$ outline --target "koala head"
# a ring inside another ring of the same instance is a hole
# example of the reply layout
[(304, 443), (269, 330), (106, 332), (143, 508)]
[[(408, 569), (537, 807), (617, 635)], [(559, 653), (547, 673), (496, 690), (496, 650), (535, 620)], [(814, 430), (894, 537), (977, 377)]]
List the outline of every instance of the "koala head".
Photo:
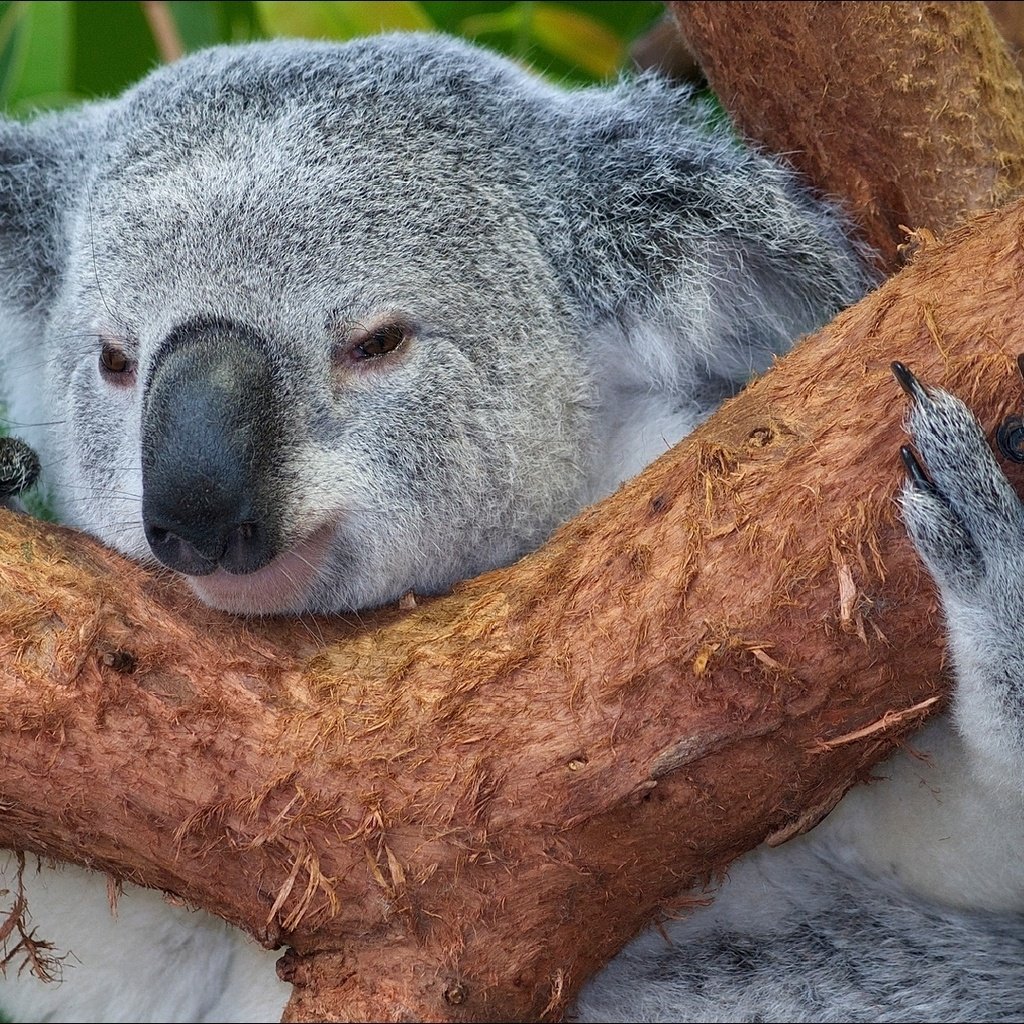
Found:
[[(408, 589), (433, 593), (535, 546), (580, 504), (588, 470), (592, 387), (580, 366), (578, 318), (557, 282), (533, 229), (541, 190), (533, 190), (514, 122), (524, 93), (541, 87), (507, 63), (455, 42), (406, 35), (345, 44), (278, 43), (210, 50), (160, 70), (119, 99), (22, 125), (4, 124), (0, 144), (0, 284), (6, 345), (41, 354), (41, 395), (53, 425), (42, 455), (65, 519), (126, 553), (182, 573), (205, 603), (244, 614), (356, 609), (392, 600)], [(8, 388), (31, 386), (19, 372)]]
[(783, 167), (737, 143), (688, 92), (651, 77), (570, 93), (546, 85), (506, 60), (444, 37), (400, 34), (336, 45), (295, 42), (212, 49), (159, 70), (120, 98), (25, 124), (0, 123), (0, 349), (8, 365), (8, 406), (15, 421), (52, 425), (37, 443), (63, 518), (128, 553), (184, 575), (203, 601), (246, 613), (353, 610), (386, 602), (409, 590), (431, 593), (534, 548), (565, 518), (657, 454), (792, 342), (859, 296), (871, 281), (834, 208), (818, 201)]

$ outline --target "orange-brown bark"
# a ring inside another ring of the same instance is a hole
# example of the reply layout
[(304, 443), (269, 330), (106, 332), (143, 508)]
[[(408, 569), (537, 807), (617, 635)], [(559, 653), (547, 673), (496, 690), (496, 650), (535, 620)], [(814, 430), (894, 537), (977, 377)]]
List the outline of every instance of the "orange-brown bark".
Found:
[(905, 239), (899, 225), (942, 233), (972, 212), (989, 209), (1017, 194), (1024, 185), (1024, 85), (984, 4), (948, 2), (762, 2), (670, 2), (685, 39), (706, 73), (710, 84), (744, 134), (787, 158), (824, 192), (841, 198), (888, 271), (898, 266), (898, 247)]
[(809, 341), (637, 480), (563, 529), (542, 552), (403, 615), (387, 614), (356, 627), (326, 622), (243, 624), (197, 607), (181, 591), (81, 539), (33, 522), (4, 518), (0, 570), (0, 756), (3, 760), (0, 842), (83, 862), (184, 895), (272, 942), (294, 946), (285, 968), (297, 985), (289, 1019), (526, 1019), (558, 1015), (583, 980), (643, 924), (767, 835), (779, 839), (811, 823), (931, 708), (940, 690), (940, 630), (933, 593), (904, 536), (894, 507), (902, 403), (887, 366), (894, 357), (970, 399), (988, 425), (1022, 400), (1013, 357), (1024, 345), (1019, 307), (1024, 205), (980, 219)]

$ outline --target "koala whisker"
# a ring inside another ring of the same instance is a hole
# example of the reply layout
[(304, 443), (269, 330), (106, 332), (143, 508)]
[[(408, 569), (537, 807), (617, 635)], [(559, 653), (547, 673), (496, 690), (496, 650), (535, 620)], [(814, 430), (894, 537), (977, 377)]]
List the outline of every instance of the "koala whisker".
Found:
[(0, 420), (5, 428), (20, 429), (43, 427), (63, 426), (67, 423), (67, 419), (43, 421), (24, 421), (5, 418)]
[[(62, 487), (62, 490), (83, 494), (87, 494), (99, 496), (128, 497), (141, 501), (143, 496), (135, 492), (122, 489), (115, 486), (100, 484), (82, 483), (78, 484), (72, 484)], [(49, 462), (48, 466), (53, 464)]]
[(316, 644), (318, 650), (324, 650), (328, 645), (318, 621), (315, 617), (304, 615), (298, 616), (298, 621), (302, 626), (304, 630)]

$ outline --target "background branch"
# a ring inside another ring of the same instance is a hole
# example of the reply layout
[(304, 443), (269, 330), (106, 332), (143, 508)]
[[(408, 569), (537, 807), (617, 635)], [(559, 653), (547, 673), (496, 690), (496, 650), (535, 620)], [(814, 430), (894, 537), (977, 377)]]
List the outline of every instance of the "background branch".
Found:
[(823, 192), (841, 199), (888, 272), (900, 266), (898, 247), (907, 240), (899, 226), (942, 233), (974, 211), (991, 209), (1019, 193), (1024, 183), (1024, 83), (983, 3), (766, 2), (675, 2), (668, 4), (712, 88), (744, 135), (785, 156)]

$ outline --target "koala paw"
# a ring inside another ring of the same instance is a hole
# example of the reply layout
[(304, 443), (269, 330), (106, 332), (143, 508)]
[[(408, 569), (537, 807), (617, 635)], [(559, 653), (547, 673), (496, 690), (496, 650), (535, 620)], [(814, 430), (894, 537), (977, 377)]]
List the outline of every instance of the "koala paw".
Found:
[(6, 501), (28, 489), (36, 482), (40, 472), (40, 463), (35, 451), (23, 441), (17, 438), (5, 436), (0, 438), (0, 507)]
[(911, 400), (906, 426), (927, 468), (927, 474), (910, 447), (900, 449), (908, 477), (900, 498), (904, 521), (911, 539), (946, 598), (965, 604), (984, 607), (999, 615), (1008, 613), (1007, 602), (1024, 605), (1024, 507), (995, 459), (977, 419), (961, 401), (940, 389), (926, 389), (904, 365), (894, 362), (892, 371)]

